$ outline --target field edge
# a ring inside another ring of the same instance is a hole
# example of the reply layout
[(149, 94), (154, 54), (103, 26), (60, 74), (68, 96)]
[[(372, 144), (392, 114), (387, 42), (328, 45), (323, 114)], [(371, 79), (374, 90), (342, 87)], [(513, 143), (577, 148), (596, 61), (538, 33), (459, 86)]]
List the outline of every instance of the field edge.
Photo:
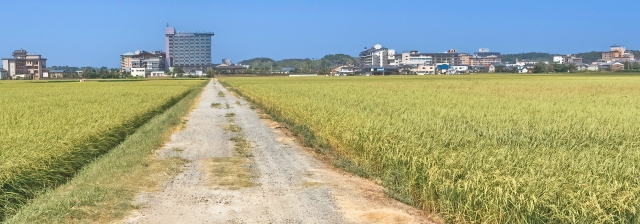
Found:
[[(257, 107), (272, 120), (286, 127), (287, 131), (291, 133), (296, 139), (298, 143), (307, 148), (313, 150), (315, 157), (327, 163), (336, 168), (343, 170), (360, 177), (372, 180), (385, 188), (385, 194), (389, 197), (399, 201), (403, 203), (421, 209), (425, 209), (415, 205), (408, 195), (404, 195), (393, 189), (393, 187), (385, 186), (380, 183), (384, 182), (378, 177), (352, 160), (339, 154), (335, 149), (333, 149), (327, 141), (313, 132), (309, 126), (297, 123), (281, 115), (276, 111), (268, 108), (245, 95), (238, 89), (222, 80), (218, 80), (221, 85), (231, 92), (236, 94)], [(430, 209), (423, 210), (429, 213), (432, 221), (440, 222), (441, 218), (434, 209)]]

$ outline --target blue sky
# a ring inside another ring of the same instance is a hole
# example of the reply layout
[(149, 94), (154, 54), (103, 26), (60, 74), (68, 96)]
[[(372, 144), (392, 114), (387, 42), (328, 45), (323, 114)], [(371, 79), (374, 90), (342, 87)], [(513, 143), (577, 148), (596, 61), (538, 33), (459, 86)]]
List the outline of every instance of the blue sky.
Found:
[(572, 53), (607, 50), (611, 44), (625, 45), (628, 49), (640, 49), (640, 30), (638, 26), (640, 6), (636, 0), (620, 0), (613, 3), (593, 0), (573, 1), (540, 1), (454, 0), (443, 1), (413, 0), (380, 1), (376, 0), (274, 0), (266, 1), (244, 0), (208, 1), (119, 0), (109, 1), (31, 1), (4, 1), (0, 3), (1, 13), (0, 57), (10, 57), (12, 50), (21, 48), (48, 57), (48, 65), (91, 66), (119, 67), (119, 54), (137, 50), (164, 50), (164, 29), (167, 23), (181, 31), (215, 31), (212, 43), (213, 63), (219, 63), (222, 58), (231, 58), (234, 62), (262, 56), (278, 60), (288, 58), (319, 58), (327, 54), (342, 53), (356, 55), (364, 48), (378, 43), (398, 51), (415, 49), (424, 52), (441, 52), (451, 48), (470, 53), (482, 47), (505, 53), (533, 52)]

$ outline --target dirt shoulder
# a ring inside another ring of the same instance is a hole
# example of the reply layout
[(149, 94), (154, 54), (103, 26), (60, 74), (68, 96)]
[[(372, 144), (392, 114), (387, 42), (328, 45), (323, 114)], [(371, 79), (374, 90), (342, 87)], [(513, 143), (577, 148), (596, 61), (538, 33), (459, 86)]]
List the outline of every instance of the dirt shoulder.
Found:
[(157, 152), (159, 156), (167, 158), (182, 158), (188, 161), (183, 172), (165, 185), (160, 192), (141, 192), (138, 197), (139, 209), (123, 223), (431, 223), (422, 212), (385, 196), (381, 187), (372, 182), (335, 169), (314, 158), (312, 154), (295, 143), (294, 139), (282, 131), (276, 123), (264, 119), (245, 101), (231, 94), (218, 83), (212, 82), (206, 87), (199, 104), (190, 115), (185, 129), (172, 135), (170, 142)]

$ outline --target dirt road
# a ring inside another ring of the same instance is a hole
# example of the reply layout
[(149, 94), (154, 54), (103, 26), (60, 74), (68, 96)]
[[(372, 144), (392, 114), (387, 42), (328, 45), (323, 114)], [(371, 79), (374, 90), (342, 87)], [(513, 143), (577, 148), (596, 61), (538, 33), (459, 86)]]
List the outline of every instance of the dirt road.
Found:
[(309, 152), (296, 144), (292, 138), (281, 132), (276, 123), (264, 119), (243, 100), (229, 93), (218, 83), (212, 81), (206, 88), (198, 105), (189, 116), (185, 129), (174, 134), (168, 144), (158, 151), (160, 157), (181, 157), (188, 161), (184, 171), (171, 181), (159, 192), (140, 193), (137, 200), (141, 207), (123, 223), (430, 223), (421, 212), (385, 196), (382, 188), (370, 181), (337, 170), (319, 161)]

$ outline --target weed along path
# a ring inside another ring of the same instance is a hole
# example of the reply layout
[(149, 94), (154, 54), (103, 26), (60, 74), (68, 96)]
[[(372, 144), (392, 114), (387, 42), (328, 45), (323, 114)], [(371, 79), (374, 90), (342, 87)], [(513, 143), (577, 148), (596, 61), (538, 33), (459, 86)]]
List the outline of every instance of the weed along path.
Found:
[(185, 128), (172, 136), (170, 142), (157, 152), (159, 156), (166, 158), (177, 157), (187, 160), (183, 172), (170, 181), (158, 192), (141, 192), (136, 199), (140, 207), (123, 223), (430, 223), (421, 211), (384, 196), (382, 188), (370, 181), (334, 169), (318, 160), (307, 150), (297, 145), (292, 137), (281, 131), (278, 124), (266, 119), (252, 108), (246, 101), (231, 94), (216, 81), (212, 81), (205, 89), (199, 103), (189, 116)]

